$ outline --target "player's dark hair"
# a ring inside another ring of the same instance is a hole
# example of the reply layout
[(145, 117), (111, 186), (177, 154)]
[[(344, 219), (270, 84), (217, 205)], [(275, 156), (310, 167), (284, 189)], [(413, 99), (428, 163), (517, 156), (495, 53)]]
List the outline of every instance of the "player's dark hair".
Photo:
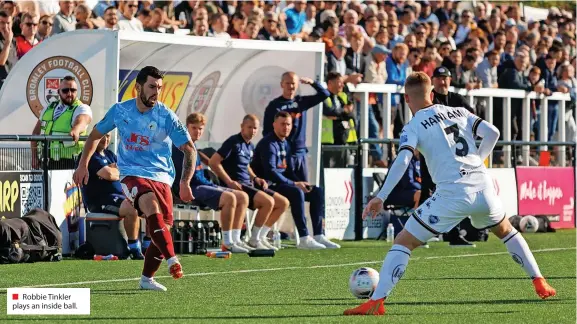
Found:
[(292, 118), (290, 114), (288, 112), (284, 111), (280, 111), (278, 112), (277, 112), (274, 118), (275, 122), (278, 118)]
[(155, 67), (151, 66), (147, 66), (143, 68), (142, 68), (138, 74), (136, 78), (136, 83), (140, 84), (142, 87), (147, 80), (149, 76), (155, 79), (162, 79), (163, 77), (162, 73)]
[(61, 82), (68, 81), (75, 81), (75, 78), (72, 76), (70, 75), (68, 75), (64, 77), (61, 80)]
[(0, 10), (0, 17), (7, 18), (9, 17), (8, 12), (7, 14), (4, 10)]

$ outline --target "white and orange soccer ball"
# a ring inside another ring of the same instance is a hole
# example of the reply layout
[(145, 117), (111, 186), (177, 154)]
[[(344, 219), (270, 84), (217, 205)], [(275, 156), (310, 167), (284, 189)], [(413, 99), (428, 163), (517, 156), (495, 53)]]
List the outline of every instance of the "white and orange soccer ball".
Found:
[(366, 299), (370, 298), (376, 288), (378, 284), (379, 278), (379, 273), (374, 269), (367, 267), (363, 267), (355, 270), (351, 275), (349, 281), (349, 288), (352, 294), (356, 297), (360, 299)]

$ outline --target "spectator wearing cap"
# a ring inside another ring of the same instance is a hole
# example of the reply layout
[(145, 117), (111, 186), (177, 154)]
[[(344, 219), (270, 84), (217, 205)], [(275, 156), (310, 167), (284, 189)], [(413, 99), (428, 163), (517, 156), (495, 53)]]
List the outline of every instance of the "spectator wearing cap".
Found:
[(485, 58), (477, 67), (476, 72), (482, 84), (482, 88), (498, 88), (498, 79), (497, 68), (499, 64), (500, 56), (496, 50), (492, 50), (486, 54)]
[(120, 30), (127, 30), (138, 31), (142, 32), (144, 30), (143, 23), (139, 19), (135, 18), (138, 8), (138, 1), (133, 0), (131, 1), (124, 1), (120, 2), (119, 11), (120, 9), (121, 15), (119, 18), (118, 24)]
[(442, 66), (435, 69), (433, 73), (432, 79), (434, 100), (433, 98), (434, 104), (440, 104), (451, 107), (464, 107), (471, 112), (475, 112), (473, 108), (463, 96), (457, 93), (449, 91), (449, 87), (452, 82), (452, 75), (450, 71), (445, 67)]
[(436, 24), (439, 25), (440, 23), (438, 18), (432, 11), (429, 1), (425, 0), (420, 2), (421, 4), (421, 12), (419, 16), (418, 21), (423, 23), (427, 23), (431, 22)]
[(461, 15), (461, 21), (457, 28), (456, 32), (454, 37), (456, 45), (458, 45), (465, 41), (471, 31), (471, 25), (473, 21), (472, 19), (473, 17), (472, 13), (468, 10), (463, 10), (462, 14)]
[(59, 4), (60, 10), (54, 17), (54, 24), (52, 30), (52, 35), (58, 34), (64, 32), (71, 31), (75, 30), (76, 20), (74, 16), (74, 1), (60, 1)]
[[(385, 46), (376, 44), (373, 48), (370, 54), (366, 56), (366, 63), (363, 82), (377, 84), (384, 84), (387, 79), (387, 74), (385, 60), (390, 51)], [(379, 124), (376, 117), (375, 110), (378, 109), (377, 102), (377, 98), (376, 94), (372, 93), (369, 96), (369, 114), (368, 118), (369, 122), (369, 138), (379, 138)], [(382, 148), (378, 145), (370, 144), (370, 153), (373, 165), (380, 167), (386, 167), (385, 163), (382, 159), (383, 153)]]
[(387, 29), (389, 42), (387, 48), (388, 46), (388, 49), (392, 50), (396, 44), (404, 42), (404, 37), (398, 33), (399, 27), (399, 22), (397, 21), (389, 21), (387, 25)]

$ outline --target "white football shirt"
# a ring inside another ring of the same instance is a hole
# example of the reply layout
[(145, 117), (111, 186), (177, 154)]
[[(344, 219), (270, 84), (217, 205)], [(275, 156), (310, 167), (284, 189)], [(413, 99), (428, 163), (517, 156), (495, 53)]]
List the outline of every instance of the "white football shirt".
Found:
[(474, 138), (478, 127), (482, 120), (464, 108), (458, 108), (435, 104), (418, 111), (415, 115), (403, 129), (400, 138), (400, 146), (399, 150), (406, 149), (412, 150), (417, 149), (424, 156), (433, 181), (437, 186), (436, 192), (442, 195), (453, 195), (461, 193), (474, 193), (484, 189), (492, 184), (482, 160), (478, 153)]

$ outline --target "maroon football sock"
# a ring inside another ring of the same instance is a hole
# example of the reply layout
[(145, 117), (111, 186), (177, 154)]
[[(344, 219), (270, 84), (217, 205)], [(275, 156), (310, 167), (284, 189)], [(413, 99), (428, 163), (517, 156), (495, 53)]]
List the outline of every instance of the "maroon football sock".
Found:
[(169, 228), (165, 224), (163, 219), (162, 214), (155, 214), (147, 217), (147, 221), (149, 233), (153, 243), (167, 260), (175, 255), (173, 243)]
[(153, 241), (146, 250), (142, 275), (147, 277), (152, 278), (161, 265), (163, 258), (162, 254), (154, 243)]

